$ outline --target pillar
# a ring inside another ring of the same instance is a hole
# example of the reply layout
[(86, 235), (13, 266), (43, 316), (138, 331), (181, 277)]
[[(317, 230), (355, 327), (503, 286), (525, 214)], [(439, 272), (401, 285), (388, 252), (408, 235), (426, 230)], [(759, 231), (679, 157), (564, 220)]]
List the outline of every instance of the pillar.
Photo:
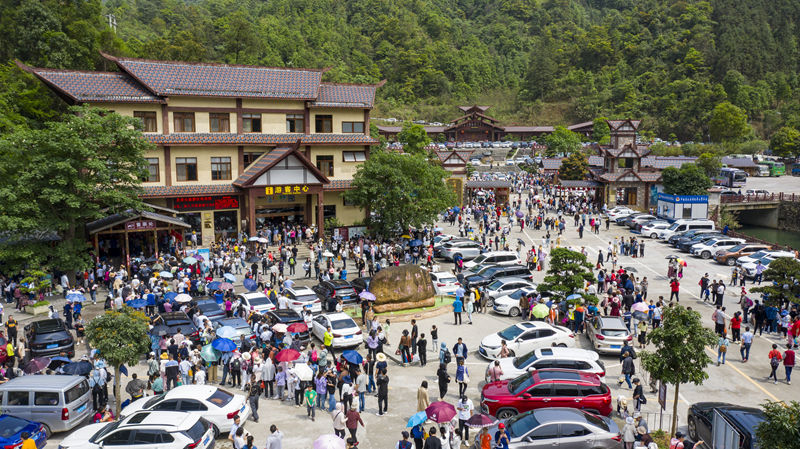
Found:
[(324, 192), (321, 187), (317, 195), (317, 217), (318, 233), (318, 237), (321, 238), (324, 236), (324, 209), (323, 211), (324, 203)]
[(124, 231), (125, 260), (125, 264), (128, 271), (129, 273), (130, 271), (130, 263), (129, 242), (129, 234), (127, 230)]
[(304, 214), (304, 220), (306, 225), (310, 225), (312, 222), (313, 213), (312, 194), (305, 194), (306, 202)]
[(254, 188), (250, 188), (248, 191), (247, 212), (248, 222), (248, 235), (253, 236), (256, 234), (255, 208), (256, 206), (257, 190)]
[(156, 230), (153, 231), (154, 243), (154, 248), (156, 260), (159, 256), (158, 234), (158, 231)]
[(94, 248), (95, 254), (95, 263), (99, 264), (100, 257), (99, 256), (99, 241), (98, 234), (94, 234), (93, 239)]

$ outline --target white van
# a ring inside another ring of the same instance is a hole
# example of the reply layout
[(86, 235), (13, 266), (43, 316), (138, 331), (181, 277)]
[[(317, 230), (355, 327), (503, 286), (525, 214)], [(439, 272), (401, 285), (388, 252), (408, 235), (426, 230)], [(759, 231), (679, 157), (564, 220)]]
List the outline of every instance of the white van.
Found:
[(464, 268), (468, 269), (474, 266), (482, 264), (510, 265), (523, 264), (516, 252), (510, 251), (490, 251), (480, 255), (470, 261), (464, 263)]
[(676, 233), (685, 231), (698, 229), (699, 230), (715, 230), (715, 225), (712, 220), (702, 219), (679, 219), (672, 223), (667, 229), (659, 231), (658, 238), (664, 240), (668, 239)]
[(43, 423), (48, 434), (70, 430), (80, 425), (92, 415), (91, 391), (86, 377), (80, 376), (56, 375), (34, 375), (13, 378), (0, 386), (0, 406), (3, 412), (17, 417)]

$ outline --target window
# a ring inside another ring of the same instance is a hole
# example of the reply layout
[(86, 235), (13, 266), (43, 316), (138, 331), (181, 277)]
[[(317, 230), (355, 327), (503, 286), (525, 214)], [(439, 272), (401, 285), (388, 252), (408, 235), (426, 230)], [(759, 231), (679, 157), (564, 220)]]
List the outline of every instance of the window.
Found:
[(177, 181), (195, 181), (198, 179), (197, 166), (197, 159), (193, 157), (191, 158), (176, 158), (176, 169)]
[(589, 435), (591, 432), (583, 426), (579, 424), (569, 423), (562, 423), (560, 430), (560, 437), (580, 437), (585, 435)]
[(564, 397), (573, 397), (578, 396), (578, 387), (574, 384), (558, 383), (554, 385), (554, 389), (553, 396)]
[(362, 162), (366, 160), (366, 153), (363, 151), (343, 151), (343, 162)]
[(315, 133), (332, 133), (332, 115), (315, 115)]
[(88, 382), (83, 381), (65, 392), (65, 403), (70, 404), (75, 401), (79, 399), (89, 392)]
[(618, 159), (618, 166), (621, 168), (634, 168), (634, 158), (622, 158)]
[(211, 157), (211, 170), (212, 180), (227, 180), (231, 179), (231, 157)]
[(342, 133), (364, 133), (364, 122), (342, 122)]
[(134, 111), (133, 114), (135, 118), (139, 118), (142, 122), (143, 128), (143, 132), (157, 132), (157, 125), (156, 112), (144, 111)]
[(243, 132), (248, 133), (260, 133), (262, 128), (261, 127), (261, 114), (254, 114), (246, 113), (242, 114)]
[(134, 444), (156, 444), (169, 443), (174, 441), (174, 437), (163, 431), (155, 429), (140, 429), (136, 431), (134, 439)]
[(102, 441), (106, 445), (129, 445), (132, 435), (133, 430), (120, 430), (110, 435)]
[(179, 411), (203, 411), (207, 410), (207, 407), (197, 401), (193, 400), (187, 400), (185, 399), (181, 401)]
[(178, 400), (167, 400), (161, 402), (154, 407), (153, 410), (160, 411), (174, 411), (178, 410)]
[(553, 439), (558, 437), (558, 424), (548, 424), (540, 427), (530, 433), (529, 438), (533, 440)]
[(194, 112), (173, 112), (174, 128), (174, 132), (195, 132), (195, 127)]
[(25, 406), (29, 405), (29, 391), (11, 391), (7, 393), (7, 405), (12, 406)]
[(148, 164), (148, 168), (149, 174), (146, 182), (159, 182), (159, 158), (145, 158)]
[(243, 155), (243, 160), (244, 166), (245, 168), (249, 166), (251, 164), (263, 154), (265, 153), (261, 152), (244, 152)]
[(286, 114), (286, 133), (304, 133), (304, 126), (305, 122), (303, 114)]
[(209, 113), (209, 124), (210, 132), (215, 133), (225, 133), (230, 132), (230, 119), (228, 113)]
[(60, 400), (60, 396), (58, 392), (34, 392), (34, 405), (39, 406), (55, 406), (59, 405)]
[(333, 156), (316, 156), (316, 166), (324, 175), (329, 177), (334, 175), (334, 169)]

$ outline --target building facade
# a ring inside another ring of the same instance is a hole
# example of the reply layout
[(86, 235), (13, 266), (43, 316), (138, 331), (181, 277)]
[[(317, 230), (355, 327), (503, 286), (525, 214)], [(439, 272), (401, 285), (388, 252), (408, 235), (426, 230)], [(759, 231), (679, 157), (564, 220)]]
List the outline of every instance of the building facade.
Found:
[(242, 231), (252, 235), (262, 226), (273, 223), (316, 225), (321, 236), (325, 219), (331, 217), (346, 225), (363, 221), (366, 212), (345, 202), (341, 193), (348, 190), (357, 167), (369, 157), (370, 145), (377, 143), (369, 134), (370, 111), (374, 103), (375, 91), (380, 85), (335, 84), (322, 82), (324, 70), (246, 66), (149, 60), (102, 55), (117, 66), (119, 72), (85, 72), (20, 66), (40, 79), (70, 104), (88, 104), (142, 120), (144, 138), (156, 146), (146, 155), (150, 177), (145, 181), (143, 198), (148, 204), (175, 209), (207, 245), (216, 239)]

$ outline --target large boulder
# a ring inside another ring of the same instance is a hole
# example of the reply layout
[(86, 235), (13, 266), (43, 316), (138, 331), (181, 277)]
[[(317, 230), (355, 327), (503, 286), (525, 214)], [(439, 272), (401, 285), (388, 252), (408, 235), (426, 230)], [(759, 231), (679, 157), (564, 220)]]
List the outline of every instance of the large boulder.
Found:
[(402, 265), (395, 267), (389, 267), (381, 270), (373, 277), (370, 283), (370, 290), (376, 297), (374, 308), (377, 313), (427, 307), (435, 305), (435, 292), (432, 282), (428, 273), (415, 265)]

